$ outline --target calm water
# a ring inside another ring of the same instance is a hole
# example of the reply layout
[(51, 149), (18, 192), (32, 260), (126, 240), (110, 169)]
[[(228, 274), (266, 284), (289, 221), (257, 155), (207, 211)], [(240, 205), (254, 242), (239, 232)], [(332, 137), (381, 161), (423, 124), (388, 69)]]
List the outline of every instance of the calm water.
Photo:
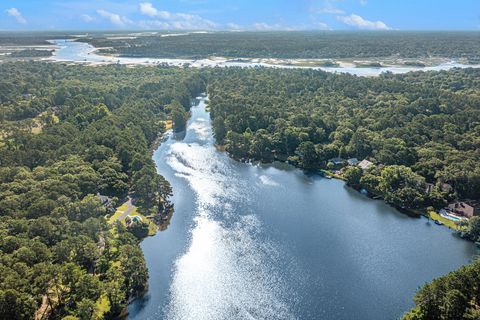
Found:
[(382, 319), (395, 319), (412, 306), (412, 297), (417, 288), (426, 282), (468, 263), (476, 251), (473, 244), (456, 238), (448, 229), (429, 223), (424, 219), (409, 218), (379, 201), (373, 201), (348, 188), (340, 181), (323, 179), (317, 176), (306, 176), (300, 171), (284, 165), (252, 165), (235, 162), (214, 148), (209, 117), (202, 99), (195, 108), (184, 139), (169, 137), (153, 155), (159, 172), (171, 182), (174, 192), (175, 213), (168, 229), (144, 241), (142, 245), (150, 273), (150, 289), (148, 295), (130, 305), (130, 319), (210, 319)]
[(58, 47), (53, 56), (47, 59), (54, 61), (67, 61), (87, 63), (108, 63), (129, 64), (150, 65), (164, 63), (174, 66), (181, 66), (188, 64), (194, 67), (253, 67), (257, 66), (281, 68), (285, 69), (304, 68), (320, 70), (336, 73), (347, 73), (362, 76), (378, 76), (384, 72), (390, 72), (398, 74), (421, 70), (426, 71), (433, 71), (448, 70), (454, 68), (479, 68), (480, 65), (466, 65), (454, 62), (454, 61), (434, 66), (422, 68), (420, 67), (402, 67), (398, 66), (394, 67), (377, 68), (373, 67), (358, 68), (352, 67), (297, 67), (289, 65), (274, 65), (261, 62), (241, 62), (229, 61), (225, 59), (217, 59), (213, 60), (209, 59), (192, 60), (178, 59), (159, 59), (137, 58), (118, 57), (97, 55), (94, 47), (87, 43), (78, 42), (67, 40), (53, 40), (52, 43)]

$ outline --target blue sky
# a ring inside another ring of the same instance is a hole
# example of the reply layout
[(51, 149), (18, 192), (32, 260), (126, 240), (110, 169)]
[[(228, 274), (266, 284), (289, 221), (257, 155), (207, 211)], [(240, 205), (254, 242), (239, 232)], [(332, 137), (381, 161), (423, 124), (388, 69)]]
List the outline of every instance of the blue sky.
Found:
[(0, 30), (49, 30), (144, 29), (178, 30), (182, 29), (217, 30), (388, 30), (480, 30), (480, 0), (288, 0), (125, 0), (121, 1), (101, 0), (1, 0), (0, 5)]

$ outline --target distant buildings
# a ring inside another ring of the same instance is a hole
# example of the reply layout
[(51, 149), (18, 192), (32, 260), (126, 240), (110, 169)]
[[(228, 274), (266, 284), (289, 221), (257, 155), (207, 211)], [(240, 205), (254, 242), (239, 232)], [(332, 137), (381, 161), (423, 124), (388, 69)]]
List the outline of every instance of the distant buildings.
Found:
[(460, 201), (452, 203), (448, 205), (448, 209), (452, 212), (466, 217), (469, 218), (480, 215), (480, 202), (478, 201), (464, 200), (466, 201)]
[(338, 157), (337, 158), (333, 158), (328, 160), (328, 162), (333, 164), (336, 167), (345, 166), (343, 165), (352, 166), (357, 166), (361, 168), (362, 170), (366, 170), (370, 167), (374, 165), (375, 164), (365, 159), (360, 162), (357, 158), (351, 158), (346, 160), (342, 158)]

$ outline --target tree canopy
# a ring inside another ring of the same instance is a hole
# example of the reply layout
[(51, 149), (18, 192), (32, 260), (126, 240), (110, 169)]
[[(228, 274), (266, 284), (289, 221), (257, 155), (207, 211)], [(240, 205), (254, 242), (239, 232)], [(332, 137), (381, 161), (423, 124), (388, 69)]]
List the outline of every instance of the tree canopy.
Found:
[(39, 63), (0, 63), (0, 203), (0, 319), (32, 319), (35, 313), (40, 316), (47, 315), (52, 319), (72, 318), (85, 319), (114, 318), (120, 314), (130, 299), (146, 289), (148, 274), (138, 238), (146, 235), (141, 228), (127, 229), (119, 223), (111, 227), (104, 218), (110, 213), (97, 194), (110, 197), (117, 204), (130, 193), (139, 209), (146, 214), (154, 214), (162, 209), (171, 191), (169, 184), (157, 172), (150, 154), (150, 149), (157, 137), (165, 131), (164, 121), (172, 117), (171, 104), (185, 113), (190, 107), (192, 98), (205, 90), (204, 78), (197, 71), (166, 68), (140, 68), (130, 69), (119, 66), (89, 67)]

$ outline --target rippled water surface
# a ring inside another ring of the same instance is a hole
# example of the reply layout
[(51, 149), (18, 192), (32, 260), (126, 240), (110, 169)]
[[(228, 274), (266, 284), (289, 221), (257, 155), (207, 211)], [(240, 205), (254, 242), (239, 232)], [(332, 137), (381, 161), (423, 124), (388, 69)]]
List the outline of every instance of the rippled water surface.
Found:
[(474, 245), (456, 238), (448, 229), (431, 224), (425, 219), (409, 218), (379, 201), (373, 201), (348, 188), (340, 181), (323, 179), (317, 176), (307, 176), (300, 171), (285, 165), (252, 165), (235, 162), (214, 148), (209, 116), (205, 109), (205, 101), (201, 98), (193, 110), (185, 138), (170, 136), (153, 155), (159, 171), (172, 183), (174, 194), (175, 214), (167, 230), (145, 240), (142, 245), (150, 272), (150, 289), (147, 295), (130, 305), (130, 319), (364, 319), (395, 319), (412, 306), (412, 296), (419, 285), (469, 262), (475, 251)]

